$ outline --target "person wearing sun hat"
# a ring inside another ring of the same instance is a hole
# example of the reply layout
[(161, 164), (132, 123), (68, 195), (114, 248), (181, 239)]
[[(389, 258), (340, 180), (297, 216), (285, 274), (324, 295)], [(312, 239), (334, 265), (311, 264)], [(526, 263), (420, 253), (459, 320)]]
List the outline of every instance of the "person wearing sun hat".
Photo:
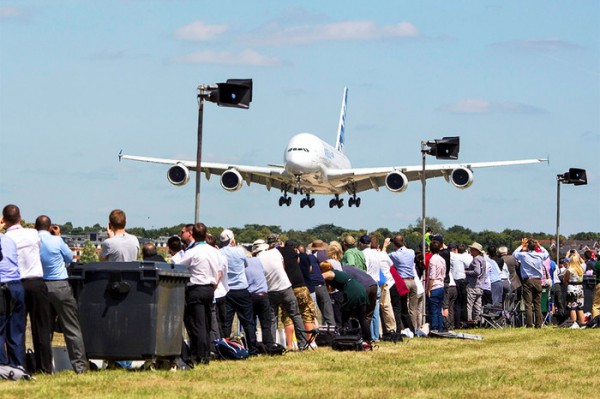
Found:
[(468, 320), (477, 322), (482, 309), (482, 303), (483, 287), (485, 286), (486, 274), (486, 262), (483, 255), (484, 253), (482, 245), (476, 242), (468, 246), (473, 259), (468, 269), (465, 270), (468, 283), (467, 290), (467, 314)]
[(347, 235), (342, 238), (342, 248), (344, 252), (341, 261), (342, 264), (355, 266), (355, 267), (366, 272), (367, 270), (365, 257), (363, 253), (356, 247), (356, 242), (355, 238), (351, 235)]
[(315, 257), (316, 257), (319, 262), (325, 261), (327, 258), (327, 250), (330, 246), (322, 240), (318, 239), (317, 239), (309, 243), (306, 247), (306, 249), (310, 250)]

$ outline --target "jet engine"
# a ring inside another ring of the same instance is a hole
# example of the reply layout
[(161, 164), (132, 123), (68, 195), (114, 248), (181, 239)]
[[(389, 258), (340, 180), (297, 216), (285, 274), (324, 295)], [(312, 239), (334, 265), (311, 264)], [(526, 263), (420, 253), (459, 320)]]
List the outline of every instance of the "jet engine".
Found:
[(407, 176), (400, 172), (394, 171), (387, 174), (385, 180), (385, 184), (388, 190), (395, 193), (399, 193), (406, 190), (408, 186), (408, 181)]
[(473, 182), (473, 172), (469, 169), (460, 167), (453, 170), (450, 175), (450, 180), (452, 184), (456, 187), (460, 189), (465, 189), (471, 186)]
[(168, 181), (172, 184), (178, 186), (182, 186), (188, 183), (190, 176), (189, 169), (182, 164), (176, 164), (168, 169), (167, 176)]
[(235, 169), (230, 169), (226, 171), (221, 175), (220, 183), (222, 187), (226, 190), (231, 192), (239, 190), (242, 186), (243, 182), (243, 179), (240, 173)]

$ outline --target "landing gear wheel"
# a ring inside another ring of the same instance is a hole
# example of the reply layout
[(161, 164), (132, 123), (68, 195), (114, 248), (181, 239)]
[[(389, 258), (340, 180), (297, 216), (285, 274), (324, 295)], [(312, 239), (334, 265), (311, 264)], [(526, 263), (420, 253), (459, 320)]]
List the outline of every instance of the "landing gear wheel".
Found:
[(291, 197), (288, 197), (286, 201), (283, 202), (289, 207), (291, 205), (292, 199)]
[(335, 199), (331, 199), (329, 202), (329, 207), (332, 208), (337, 205), (337, 201)]
[(355, 204), (355, 200), (354, 198), (350, 198), (348, 202), (348, 206), (351, 207)]
[(279, 198), (279, 206), (281, 207), (286, 201), (284, 197), (283, 196)]
[(338, 208), (344, 207), (343, 206), (344, 204), (344, 200), (342, 199), (340, 199), (337, 204)]
[(360, 207), (361, 202), (361, 198), (357, 198), (355, 202), (357, 208)]
[(303, 208), (305, 207), (307, 201), (306, 199), (302, 199), (300, 202), (300, 207)]
[(315, 203), (315, 199), (313, 198), (312, 198), (308, 200), (308, 204), (310, 208), (314, 207)]

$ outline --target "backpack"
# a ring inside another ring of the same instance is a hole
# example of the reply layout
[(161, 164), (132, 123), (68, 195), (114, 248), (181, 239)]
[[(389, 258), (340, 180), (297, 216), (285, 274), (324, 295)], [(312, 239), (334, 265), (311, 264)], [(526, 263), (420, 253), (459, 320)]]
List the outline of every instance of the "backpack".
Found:
[(214, 341), (216, 351), (220, 358), (224, 360), (243, 360), (248, 358), (249, 354), (242, 344), (229, 339), (221, 338)]

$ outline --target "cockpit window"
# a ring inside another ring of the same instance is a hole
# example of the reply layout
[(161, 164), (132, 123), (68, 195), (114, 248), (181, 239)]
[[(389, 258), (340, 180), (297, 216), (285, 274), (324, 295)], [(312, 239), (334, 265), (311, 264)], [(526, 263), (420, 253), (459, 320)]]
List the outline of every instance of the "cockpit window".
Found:
[(290, 148), (289, 147), (288, 152), (297, 151), (301, 151), (309, 153), (308, 152), (310, 151), (306, 148)]

